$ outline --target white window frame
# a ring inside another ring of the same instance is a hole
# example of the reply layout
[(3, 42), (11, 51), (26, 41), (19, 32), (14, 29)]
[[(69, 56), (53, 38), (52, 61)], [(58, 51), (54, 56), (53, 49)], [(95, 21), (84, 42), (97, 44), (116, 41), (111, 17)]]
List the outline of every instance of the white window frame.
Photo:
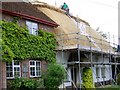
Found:
[[(28, 28), (30, 34), (32, 34), (36, 36), (38, 35), (38, 23), (27, 20), (26, 19), (26, 24)], [(35, 30), (35, 31), (34, 32), (34, 30)], [(36, 33), (36, 34), (35, 35), (35, 33)]]
[[(41, 61), (37, 61), (31, 60), (29, 62), (29, 71), (30, 77), (41, 77)], [(39, 62), (40, 64), (40, 76), (37, 76), (36, 74), (38, 73), (36, 71), (36, 62)], [(35, 75), (36, 76), (32, 76), (31, 73), (30, 68), (33, 67), (35, 68)], [(30, 65), (30, 62), (34, 62), (35, 64), (35, 65)]]
[[(15, 78), (15, 73), (14, 69), (15, 67), (19, 68), (20, 72), (19, 70), (20, 73), (20, 76), (18, 77), (21, 77), (21, 72), (20, 63), (19, 61), (19, 65), (14, 65), (14, 59), (12, 62), (12, 76), (14, 77), (7, 77), (7, 79), (11, 79)], [(7, 68), (7, 65), (6, 66)], [(7, 74), (7, 71), (6, 72)]]

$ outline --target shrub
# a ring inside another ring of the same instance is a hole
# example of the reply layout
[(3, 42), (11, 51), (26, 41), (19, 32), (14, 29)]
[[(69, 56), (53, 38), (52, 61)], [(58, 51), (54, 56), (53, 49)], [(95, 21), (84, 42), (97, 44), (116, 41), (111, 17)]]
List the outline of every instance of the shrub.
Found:
[(93, 80), (92, 69), (88, 67), (86, 67), (83, 69), (83, 73), (82, 82), (83, 80), (82, 88), (95, 88), (95, 86), (93, 84)]
[(13, 90), (26, 90), (24, 89), (31, 90), (36, 90), (39, 86), (40, 83), (36, 80), (25, 78), (15, 78), (14, 80), (10, 82), (10, 88)]
[(44, 76), (44, 82), (45, 88), (50, 88), (48, 89), (52, 88), (56, 88), (57, 89), (64, 79), (66, 75), (65, 72), (64, 68), (61, 66), (57, 64), (50, 64), (47, 70), (47, 71)]
[(120, 72), (117, 76), (117, 84), (120, 85)]

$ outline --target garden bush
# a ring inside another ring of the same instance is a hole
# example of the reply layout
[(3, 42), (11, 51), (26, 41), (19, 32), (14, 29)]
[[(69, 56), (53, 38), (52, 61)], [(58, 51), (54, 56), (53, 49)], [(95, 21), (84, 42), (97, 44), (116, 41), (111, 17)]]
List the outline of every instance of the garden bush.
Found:
[(82, 79), (83, 85), (82, 83), (82, 88), (87, 88), (85, 89), (89, 88), (87, 89), (94, 88), (96, 87), (93, 85), (93, 80), (92, 69), (88, 67), (85, 67), (83, 70), (83, 75)]
[(56, 64), (50, 64), (48, 68), (46, 74), (45, 72), (43, 79), (44, 77), (44, 82), (45, 88), (51, 89), (49, 88), (56, 89), (58, 88), (61, 83), (62, 85), (62, 81), (65, 79), (66, 75), (64, 68), (60, 65)]
[(24, 89), (29, 90), (37, 90), (35, 89), (39, 88), (40, 82), (39, 84), (39, 80), (35, 80), (26, 78), (16, 78), (9, 83), (9, 88), (12, 90), (26, 90)]
[(120, 85), (120, 72), (117, 76), (117, 85)]

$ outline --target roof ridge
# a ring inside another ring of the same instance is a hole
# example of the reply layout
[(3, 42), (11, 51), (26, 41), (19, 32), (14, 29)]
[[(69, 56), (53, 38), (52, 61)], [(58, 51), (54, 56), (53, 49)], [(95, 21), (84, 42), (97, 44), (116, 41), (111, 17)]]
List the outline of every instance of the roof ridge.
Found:
[[(39, 1), (34, 1), (36, 2), (30, 2), (35, 6), (37, 6), (50, 9), (56, 11), (60, 13), (66, 14), (67, 13), (63, 10), (55, 6), (51, 5), (50, 5), (47, 3)], [(82, 19), (78, 17), (71, 15), (71, 18), (75, 19), (75, 21), (81, 21), (88, 25), (89, 25), (89, 23)]]

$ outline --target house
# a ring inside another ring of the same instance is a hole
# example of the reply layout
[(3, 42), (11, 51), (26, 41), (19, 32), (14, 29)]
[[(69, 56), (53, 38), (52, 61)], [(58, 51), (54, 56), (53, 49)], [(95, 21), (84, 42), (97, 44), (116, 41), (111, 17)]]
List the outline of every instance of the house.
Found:
[[(2, 12), (2, 20), (10, 22), (15, 21), (19, 26), (23, 27), (27, 26), (29, 33), (35, 36), (39, 35), (38, 34), (38, 30), (40, 30), (52, 32), (53, 29), (59, 25), (51, 19), (42, 12), (40, 11), (34, 6), (30, 3), (22, 2), (2, 2), (2, 9), (1, 7), (0, 12)], [(0, 62), (0, 90), (3, 88), (7, 88), (7, 81), (11, 80), (12, 78), (13, 80), (16, 75), (19, 77), (33, 78), (40, 77), (41, 75), (42, 70), (45, 70), (47, 67), (47, 62), (43, 60), (44, 61), (42, 61), (38, 59), (37, 60), (33, 58), (32, 59), (22, 60), (20, 63), (19, 60), (14, 60), (10, 63), (4, 62), (3, 63), (1, 59)]]
[[(82, 84), (82, 78), (83, 72), (84, 67), (89, 67), (92, 69), (93, 73), (93, 80), (96, 85), (96, 86), (101, 85), (110, 84), (113, 80), (116, 73), (113, 73), (112, 70), (113, 68), (111, 62), (112, 64), (113, 59), (114, 51), (110, 44), (107, 40), (102, 37), (102, 35), (95, 30), (91, 27), (90, 27), (89, 23), (83, 20), (78, 17), (73, 16), (69, 17), (66, 15), (64, 11), (59, 8), (40, 2), (37, 1), (33, 2), (34, 7), (35, 6), (41, 11), (54, 21), (60, 25), (56, 28), (54, 28), (53, 32), (56, 36), (57, 42), (58, 42), (58, 46), (56, 50), (57, 52), (56, 56), (57, 60), (58, 63), (62, 64), (65, 68), (67, 72), (68, 76), (67, 75), (67, 80), (76, 84), (74, 85)], [(72, 84), (71, 83), (67, 83), (68, 86)]]

